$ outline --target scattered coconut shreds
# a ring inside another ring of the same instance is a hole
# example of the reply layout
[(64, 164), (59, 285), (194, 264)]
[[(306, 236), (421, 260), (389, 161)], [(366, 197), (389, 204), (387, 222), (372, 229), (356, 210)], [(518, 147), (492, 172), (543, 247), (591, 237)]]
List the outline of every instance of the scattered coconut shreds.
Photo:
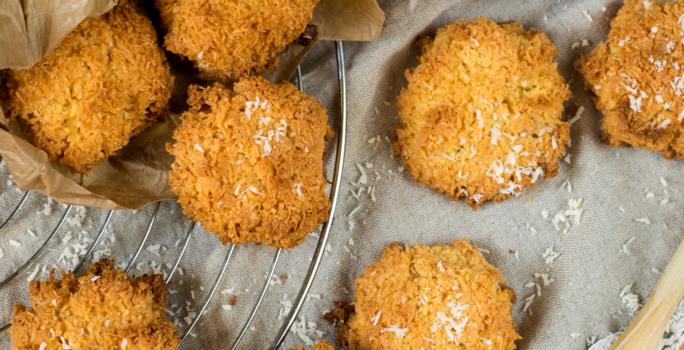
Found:
[(361, 211), (362, 207), (362, 205), (356, 205), (358, 206), (354, 207), (348, 215), (347, 222), (348, 231), (354, 231), (354, 230), (356, 226), (356, 221), (354, 217)]
[(668, 187), (668, 183), (666, 179), (664, 177), (660, 177), (659, 179), (662, 186), (663, 187), (665, 188)]
[(543, 254), (543, 256), (545, 264), (549, 266), (549, 267), (553, 266), (553, 265), (555, 261), (560, 255), (559, 253), (555, 251), (553, 246), (549, 246), (545, 251)]
[(670, 202), (670, 197), (668, 197), (667, 192), (667, 190), (665, 190), (665, 197), (662, 197), (664, 198), (660, 200), (660, 205), (664, 205)]
[(39, 273), (41, 266), (38, 264), (37, 263), (34, 269), (29, 275), (26, 280), (27, 282), (31, 282), (32, 281), (36, 278)]
[(640, 218), (634, 219), (634, 221), (645, 225), (650, 225), (651, 223), (650, 219), (645, 217)]
[(368, 176), (364, 168), (364, 167), (357, 163), (356, 166), (360, 174), (358, 179), (357, 182), (358, 185), (366, 185), (368, 182)]
[(568, 200), (568, 205), (567, 209), (560, 210), (552, 217), (551, 221), (555, 229), (565, 234), (568, 233), (572, 225), (578, 225), (581, 223), (581, 219), (584, 209), (582, 208), (583, 204), (583, 198), (572, 198)]
[(53, 208), (53, 201), (52, 199), (48, 197), (43, 205), (43, 208), (41, 212), (43, 215), (47, 216), (51, 215)]
[(640, 299), (638, 295), (632, 292), (631, 288), (634, 284), (630, 283), (623, 288), (620, 293), (619, 296), (623, 305), (630, 315), (634, 315), (641, 307)]
[(70, 345), (63, 336), (60, 336), (59, 338), (63, 349), (65, 350), (69, 350), (73, 348)]
[(326, 333), (318, 329), (317, 323), (311, 321), (307, 322), (304, 316), (300, 316), (298, 320), (294, 323), (291, 330), (294, 334), (298, 336), (305, 346), (313, 346), (315, 342), (312, 338), (320, 339)]
[(569, 335), (573, 338), (578, 338), (580, 337), (580, 333), (574, 332)]
[(278, 320), (281, 320), (285, 318), (289, 313), (293, 306), (292, 301), (288, 299), (288, 295), (284, 294), (282, 299), (280, 301), (280, 306), (281, 306), (278, 313)]
[[(542, 287), (546, 287), (552, 284), (556, 280), (547, 273), (534, 273), (534, 281), (529, 282), (524, 286), (527, 288), (533, 288), (536, 290), (531, 294), (524, 298), (524, 300), (522, 312), (525, 313), (532, 314), (531, 307), (537, 297), (542, 297)], [(537, 281), (537, 280), (541, 280), (541, 284)]]
[(378, 323), (380, 319), (382, 312), (380, 309), (371, 319), (371, 322), (373, 326), (377, 326)]
[(523, 306), (523, 313), (529, 312), (531, 314), (530, 308), (534, 301), (536, 296), (535, 294), (531, 294), (524, 299), (525, 302)]
[(85, 222), (87, 211), (85, 207), (81, 206), (72, 206), (72, 215), (66, 219), (68, 225), (73, 228), (81, 228)]
[(163, 247), (159, 244), (150, 244), (146, 249), (148, 252), (158, 257), (159, 255), (160, 257), (160, 249)]
[(569, 179), (566, 179), (561, 186), (561, 189), (566, 188), (568, 192), (568, 193), (572, 193), (572, 184)]
[(630, 255), (629, 247), (636, 239), (636, 237), (634, 236), (632, 237), (622, 245), (621, 252), (625, 254), (626, 255)]
[[(355, 168), (358, 173), (356, 180), (350, 181), (349, 198), (357, 202), (349, 206), (350, 209), (347, 215), (347, 228), (350, 232), (355, 230), (357, 226), (357, 220), (353, 219), (361, 212), (364, 212), (369, 209), (369, 204), (377, 202), (377, 186), (381, 180), (387, 179), (391, 179), (397, 174), (404, 172), (404, 167), (400, 164), (397, 165), (396, 170), (387, 168), (387, 166), (374, 164), (369, 160), (354, 163)], [(388, 136), (377, 135), (367, 139), (367, 144), (371, 146), (369, 159), (375, 158), (376, 153), (374, 153), (380, 145), (386, 145), (391, 147), (383, 148), (383, 151), (388, 149), (392, 159), (394, 159), (391, 145), (393, 144)]]
[(408, 332), (408, 328), (402, 328), (398, 325), (391, 325), (391, 326), (384, 328), (380, 329), (380, 333), (392, 333), (396, 336), (400, 338), (403, 338), (406, 334)]
[(575, 115), (567, 122), (571, 125), (572, 125), (581, 119), (585, 110), (583, 106), (579, 106), (577, 111)]
[(535, 273), (533, 277), (538, 278), (542, 280), (543, 286), (548, 286), (555, 281), (548, 273)]
[(322, 296), (319, 294), (315, 293), (311, 293), (307, 295), (306, 299), (307, 301), (315, 299), (316, 300), (322, 300)]

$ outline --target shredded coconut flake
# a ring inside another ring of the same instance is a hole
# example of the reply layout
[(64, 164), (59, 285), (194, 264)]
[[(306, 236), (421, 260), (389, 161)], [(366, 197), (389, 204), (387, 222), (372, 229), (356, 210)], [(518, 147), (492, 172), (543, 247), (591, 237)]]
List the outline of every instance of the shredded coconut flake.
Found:
[(629, 249), (629, 245), (633, 243), (636, 239), (636, 237), (634, 236), (632, 237), (622, 245), (621, 252), (627, 255), (631, 254), (630, 253)]
[(300, 182), (298, 182), (293, 185), (294, 191), (298, 198), (300, 198), (303, 196), (302, 189), (303, 184)]
[(468, 323), (469, 318), (463, 314), (468, 309), (469, 305), (465, 304), (459, 304), (454, 301), (447, 303), (449, 310), (450, 316), (441, 311), (437, 312), (436, 319), (431, 326), (431, 330), (434, 334), (439, 328), (444, 330), (450, 342), (459, 344), (459, 339)]
[(633, 293), (631, 289), (634, 284), (630, 283), (623, 288), (620, 293), (619, 296), (623, 305), (629, 313), (630, 315), (634, 315), (641, 307), (639, 296), (637, 294)]
[(298, 336), (303, 343), (307, 346), (314, 346), (314, 341), (311, 337), (321, 338), (325, 333), (317, 328), (318, 327), (317, 323), (311, 321), (307, 322), (303, 315), (301, 316), (298, 321), (295, 322), (292, 327), (292, 332)]
[(544, 261), (546, 265), (550, 266), (554, 266), (553, 265), (555, 261), (560, 255), (559, 253), (555, 251), (553, 246), (549, 246), (545, 251), (543, 254)]
[(382, 312), (380, 309), (371, 319), (371, 322), (373, 326), (377, 326), (378, 323), (380, 319)]
[(402, 328), (398, 325), (392, 325), (386, 328), (382, 328), (379, 333), (394, 333), (396, 337), (402, 338), (405, 336), (408, 331), (408, 328)]
[(641, 223), (645, 225), (650, 225), (651, 223), (650, 219), (645, 217), (641, 218), (634, 219), (635, 222)]

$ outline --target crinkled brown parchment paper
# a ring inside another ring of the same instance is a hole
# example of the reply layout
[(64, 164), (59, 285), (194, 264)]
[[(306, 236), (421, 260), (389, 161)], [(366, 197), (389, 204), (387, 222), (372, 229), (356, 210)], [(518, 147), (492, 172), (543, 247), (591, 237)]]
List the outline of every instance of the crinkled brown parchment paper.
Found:
[[(136, 209), (155, 201), (170, 199), (174, 196), (167, 184), (167, 171), (173, 158), (164, 151), (164, 144), (170, 140), (172, 131), (177, 124), (177, 117), (169, 115), (136, 137), (123, 149), (85, 174), (80, 175), (57, 163), (49, 160), (46, 153), (30, 144), (15, 121), (6, 119), (0, 109), (0, 153), (19, 187), (24, 189), (37, 191), (64, 203), (111, 209)], [(84, 19), (103, 14), (115, 5), (114, 0), (40, 0), (34, 1), (0, 0), (0, 69), (29, 67), (38, 61), (58, 45), (64, 37)], [(384, 14), (375, 0), (322, 0), (316, 9), (313, 22), (317, 26), (318, 40), (354, 40), (365, 41), (377, 39), (384, 23)], [(305, 43), (294, 43), (282, 54), (278, 68), (266, 74), (270, 79), (276, 81), (288, 78), (316, 40)], [(184, 105), (183, 96), (189, 79), (176, 77), (178, 94), (173, 97), (170, 105)], [(182, 76), (188, 73), (176, 71)]]

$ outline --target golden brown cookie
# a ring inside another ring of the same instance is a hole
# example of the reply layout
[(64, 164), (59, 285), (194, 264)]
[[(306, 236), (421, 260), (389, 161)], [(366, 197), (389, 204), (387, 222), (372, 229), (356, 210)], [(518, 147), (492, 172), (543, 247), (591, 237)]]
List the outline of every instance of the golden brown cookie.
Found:
[(218, 235), (223, 242), (240, 243), (252, 242), (287, 248), (299, 244), (327, 218), (330, 204), (326, 195), (323, 162), (325, 138), (329, 131), (326, 111), (317, 100), (300, 92), (290, 83), (273, 84), (260, 77), (244, 77), (230, 89), (217, 83), (209, 87), (190, 86), (188, 103), (191, 109), (183, 114), (181, 124), (174, 132), (175, 144), (168, 146), (168, 151), (176, 157), (169, 175), (169, 183), (185, 213), (190, 219), (200, 221), (207, 230)]
[(130, 277), (123, 271), (114, 267), (114, 262), (105, 260), (94, 264), (88, 268), (82, 276), (77, 277), (70, 273), (63, 273), (63, 280), (57, 280), (53, 273), (48, 281), (31, 281), (29, 295), (33, 308), (28, 308), (22, 305), (15, 305), (12, 324), (9, 330), (13, 350), (56, 349), (173, 349), (180, 343), (175, 325), (165, 319), (165, 296), (163, 278), (159, 275), (146, 275), (142, 277)]
[(367, 350), (380, 349), (491, 349), (496, 350), (515, 349), (515, 341), (521, 337), (516, 333), (511, 314), (512, 303), (515, 298), (513, 291), (506, 287), (500, 272), (485, 260), (481, 253), (465, 240), (459, 240), (445, 245), (403, 247), (397, 244), (390, 245), (379, 260), (368, 267), (356, 282), (356, 294), (353, 304), (354, 310), (346, 326), (346, 344), (349, 349)]
[(558, 51), (545, 34), (536, 30), (526, 30), (518, 23), (498, 24), (485, 18), (450, 23), (438, 30), (434, 40), (422, 40), (423, 52), (416, 67), (406, 71), (407, 86), (400, 94), (397, 101), (401, 122), (397, 129), (396, 150), (414, 179), (456, 200), (464, 199), (473, 209), (490, 200), (501, 201), (518, 194), (541, 178), (556, 176), (558, 168), (558, 157), (564, 154), (569, 137), (568, 125), (561, 120), (564, 101), (570, 97), (570, 91), (553, 60)]
[(602, 130), (609, 145), (640, 147), (662, 153), (668, 158), (684, 158), (684, 101), (681, 96), (684, 91), (684, 20), (681, 16), (684, 12), (684, 0), (663, 2), (635, 0), (627, 0), (612, 22), (610, 32), (606, 41), (599, 44), (578, 62), (578, 67), (595, 95), (595, 105), (603, 113)]
[(193, 62), (204, 78), (220, 80), (236, 80), (242, 76), (254, 72), (261, 72), (275, 67), (280, 52), (303, 32), (313, 16), (313, 10), (319, 0), (268, 0), (262, 1), (210, 0), (156, 0), (156, 4), (160, 11), (162, 22), (168, 31), (164, 40), (165, 47), (170, 51), (185, 57)]
[(10, 70), (7, 83), (8, 94), (6, 104), (8, 115), (22, 120), (33, 144), (47, 152), (50, 158), (64, 164), (81, 173), (85, 172), (127, 144), (130, 138), (138, 134), (155, 121), (166, 108), (173, 88), (172, 76), (164, 53), (158, 45), (155, 30), (150, 21), (138, 7), (135, 1), (123, 0), (113, 9), (101, 17), (85, 20), (50, 54), (28, 70)]

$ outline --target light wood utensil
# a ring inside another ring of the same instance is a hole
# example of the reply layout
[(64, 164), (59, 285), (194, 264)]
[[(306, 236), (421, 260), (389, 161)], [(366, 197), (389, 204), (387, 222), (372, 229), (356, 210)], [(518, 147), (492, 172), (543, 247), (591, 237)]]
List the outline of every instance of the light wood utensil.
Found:
[(656, 350), (675, 309), (684, 296), (684, 239), (675, 252), (670, 262), (662, 274), (646, 304), (624, 332), (612, 346), (610, 350)]

